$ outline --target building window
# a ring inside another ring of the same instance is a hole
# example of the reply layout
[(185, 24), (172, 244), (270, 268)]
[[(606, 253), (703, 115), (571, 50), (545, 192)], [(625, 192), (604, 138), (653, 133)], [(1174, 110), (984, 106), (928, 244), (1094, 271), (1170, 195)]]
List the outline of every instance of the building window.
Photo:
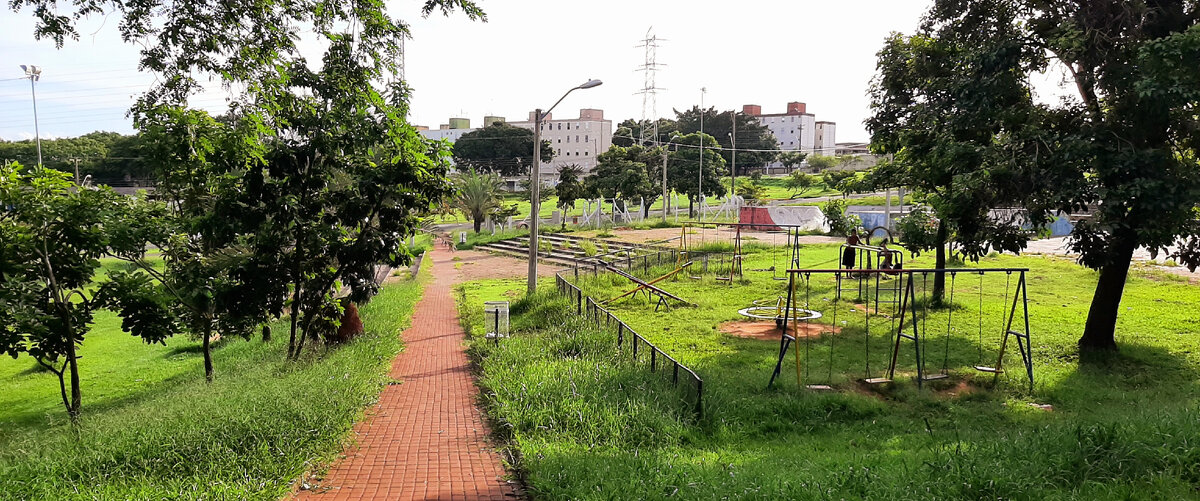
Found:
[(562, 125), (560, 122), (558, 125), (558, 130), (562, 130)]
[(579, 137), (577, 134), (575, 137), (575, 141), (578, 142), (579, 142)]
[(585, 133), (584, 138), (584, 142), (588, 142), (589, 140), (588, 134), (587, 136)]

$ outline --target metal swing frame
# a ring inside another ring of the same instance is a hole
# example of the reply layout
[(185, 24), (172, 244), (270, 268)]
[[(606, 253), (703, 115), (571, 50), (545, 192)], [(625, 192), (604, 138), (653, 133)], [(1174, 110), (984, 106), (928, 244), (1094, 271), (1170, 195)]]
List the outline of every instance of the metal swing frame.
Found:
[[(1003, 369), (1004, 358), (1010, 338), (1015, 338), (1031, 391), (1034, 386), (1031, 339), (1028, 314), (1027, 268), (948, 268), (938, 269), (881, 270), (877, 269), (855, 270), (856, 273), (898, 275), (904, 293), (900, 301), (899, 322), (893, 341), (886, 377), (873, 378), (869, 373), (863, 381), (869, 384), (892, 383), (895, 378), (902, 343), (904, 339), (912, 340), (916, 366), (918, 388), (923, 387), (923, 381), (948, 377), (948, 373), (944, 370), (935, 377), (926, 377), (921, 328), (925, 319), (918, 317), (916, 310), (916, 291), (913, 274), (947, 273), (954, 277), (959, 273), (977, 273), (981, 274), (1003, 272), (1007, 274), (1018, 273), (1019, 277), (1011, 304), (1007, 303), (1007, 286), (1005, 300), (1008, 311), (996, 365), (992, 367), (975, 366), (976, 370), (994, 374), (993, 384), (997, 384)], [(844, 268), (834, 269), (788, 269), (789, 279), (787, 304), (794, 307), (798, 298), (796, 293), (797, 275), (804, 274), (806, 287), (811, 287), (811, 275), (816, 274), (834, 274), (840, 280), (840, 275), (848, 272)], [(769, 389), (782, 371), (782, 364), (788, 348), (798, 339), (788, 333), (787, 327), (789, 318), (785, 315), (776, 318), (776, 322), (781, 331), (780, 346), (776, 366), (768, 384)], [(947, 319), (946, 348), (944, 367), (948, 365), (949, 333), (953, 316)], [(800, 367), (800, 355), (797, 350), (796, 356), (798, 380), (803, 381)], [(1019, 305), (1021, 309), (1022, 321), (1013, 329)], [(839, 298), (835, 298), (832, 304), (835, 314)], [(867, 361), (869, 372), (869, 334), (868, 330)], [(869, 327), (870, 305), (868, 301), (867, 323)]]

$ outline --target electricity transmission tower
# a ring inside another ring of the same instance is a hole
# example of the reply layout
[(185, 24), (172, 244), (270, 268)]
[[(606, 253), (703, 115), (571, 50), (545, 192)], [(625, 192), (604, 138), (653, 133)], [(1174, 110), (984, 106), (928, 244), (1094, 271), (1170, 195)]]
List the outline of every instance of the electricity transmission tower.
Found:
[(635, 70), (643, 73), (643, 87), (635, 94), (641, 94), (643, 99), (639, 139), (639, 143), (644, 145), (650, 142), (657, 143), (658, 135), (657, 102), (657, 91), (666, 90), (655, 86), (656, 72), (666, 64), (656, 62), (656, 54), (659, 42), (667, 40), (653, 35), (653, 26), (647, 30), (645, 38), (636, 47), (645, 49), (644, 63)]

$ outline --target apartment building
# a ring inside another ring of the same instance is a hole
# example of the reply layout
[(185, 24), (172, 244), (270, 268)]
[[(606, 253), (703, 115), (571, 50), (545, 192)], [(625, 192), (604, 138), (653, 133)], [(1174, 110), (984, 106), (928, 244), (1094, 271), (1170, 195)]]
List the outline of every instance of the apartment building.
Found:
[[(780, 150), (832, 155), (836, 148), (836, 123), (827, 121), (817, 121), (815, 115), (807, 112), (805, 102), (788, 102), (784, 113), (764, 114), (761, 106), (749, 104), (743, 106), (743, 113), (755, 117), (772, 132), (776, 139)], [(783, 166), (780, 162), (775, 162), (767, 167), (774, 168)]]

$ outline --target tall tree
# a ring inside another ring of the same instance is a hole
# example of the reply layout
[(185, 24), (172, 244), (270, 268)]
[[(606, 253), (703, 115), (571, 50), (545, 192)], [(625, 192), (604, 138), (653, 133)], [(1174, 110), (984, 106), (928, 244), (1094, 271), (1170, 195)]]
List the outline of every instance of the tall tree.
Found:
[(83, 407), (78, 348), (83, 343), (97, 310), (106, 308), (117, 311), (123, 319), (121, 327), (148, 342), (162, 342), (175, 331), (174, 318), (149, 276), (143, 273), (115, 271), (100, 281), (100, 257), (113, 255), (117, 246), (145, 251), (145, 241), (135, 242), (132, 234), (115, 230), (136, 215), (121, 210), (130, 205), (144, 203), (137, 199), (127, 199), (109, 189), (83, 189), (68, 180), (70, 175), (46, 168), (23, 169), (16, 163), (0, 164), (0, 198), (8, 207), (0, 213), (0, 305), (0, 351), (15, 358), (23, 352), (58, 378), (63, 405), (73, 422), (77, 420)]
[(643, 201), (643, 216), (648, 215), (649, 208), (661, 193), (661, 183), (655, 183), (652, 172), (661, 174), (661, 168), (653, 169), (651, 165), (658, 165), (660, 157), (655, 150), (649, 150), (640, 146), (633, 146), (626, 148), (614, 146), (597, 157), (598, 162), (585, 181), (586, 189), (592, 194), (621, 200), (622, 204), (639, 199)]
[(453, 198), (455, 207), (474, 222), (474, 232), (479, 233), (483, 222), (487, 220), (490, 215), (501, 208), (502, 200), (499, 193), (501, 180), (495, 173), (471, 170), (458, 173), (453, 178), (454, 193)]
[[(737, 174), (743, 174), (746, 169), (762, 167), (776, 160), (779, 154), (778, 142), (769, 128), (761, 124), (756, 117), (737, 112), (725, 111), (718, 111), (714, 108), (708, 108), (703, 111), (703, 132), (715, 138), (721, 148), (719, 152), (728, 167), (733, 165), (733, 144), (735, 140), (738, 152), (736, 156), (737, 166)], [(678, 125), (678, 131), (682, 134), (700, 132), (700, 120), (702, 113), (699, 105), (682, 111), (675, 109)], [(734, 138), (733, 119), (736, 115), (736, 138)]]
[(563, 165), (559, 170), (559, 178), (558, 183), (554, 188), (554, 194), (558, 197), (557, 206), (563, 213), (562, 226), (565, 230), (566, 220), (566, 213), (575, 207), (577, 200), (586, 196), (586, 192), (585, 187), (582, 181), (583, 171), (582, 167), (576, 164)]
[[(534, 131), (501, 123), (496, 123), (465, 134), (454, 143), (453, 152), (456, 162), (469, 168), (495, 172), (502, 176), (514, 176), (528, 173), (527, 169), (531, 166), (534, 136)], [(553, 158), (553, 149), (548, 141), (543, 141), (541, 149), (542, 162), (546, 162)]]
[[(1020, 197), (1011, 167), (1002, 152), (1006, 136), (1022, 128), (1032, 115), (1031, 95), (1025, 85), (1028, 55), (1023, 50), (1014, 10), (997, 8), (992, 16), (970, 20), (927, 21), (918, 34), (910, 37), (893, 34), (879, 53), (878, 74), (871, 88), (873, 116), (867, 120), (875, 153), (893, 156), (893, 160), (883, 162), (870, 173), (865, 184), (870, 188), (909, 187), (938, 213), (938, 230), (934, 246), (937, 268), (945, 268), (947, 243), (953, 235), (967, 256), (976, 259), (990, 249), (1020, 251), (1028, 235), (1014, 220), (1000, 221), (989, 217), (989, 209), (1010, 204)], [(932, 300), (940, 302), (945, 290), (945, 274), (936, 274)], [(976, 4), (998, 3), (987, 0)]]
[(721, 177), (727, 173), (724, 160), (718, 152), (719, 145), (713, 137), (707, 134), (694, 133), (683, 136), (676, 136), (672, 142), (679, 146), (670, 155), (667, 169), (668, 185), (672, 190), (687, 195), (689, 199), (689, 215), (694, 217), (699, 195), (724, 196), (727, 192), (726, 186), (721, 181)]
[[(970, 34), (976, 24), (1017, 12), (1019, 47), (1029, 71), (1045, 69), (1047, 54), (1067, 69), (1077, 96), (1045, 107), (1005, 138), (1010, 144), (1005, 154), (1017, 170), (1033, 173), (1020, 187), (1025, 191), (1024, 204), (1034, 222), (1044, 222), (1060, 211), (1076, 213), (1087, 209), (1091, 214), (1075, 226), (1069, 245), (1083, 264), (1100, 272), (1079, 347), (1086, 350), (1115, 350), (1115, 325), (1133, 251), (1139, 247), (1167, 253), (1188, 266), (1200, 266), (1200, 225), (1197, 214), (1200, 203), (1200, 168), (1198, 164), (1195, 102), (1200, 102), (1200, 12), (1200, 4), (1190, 0), (1054, 2), (1042, 0), (988, 1), (938, 0), (929, 13), (925, 24)], [(989, 186), (1018, 185), (1020, 179)]]

